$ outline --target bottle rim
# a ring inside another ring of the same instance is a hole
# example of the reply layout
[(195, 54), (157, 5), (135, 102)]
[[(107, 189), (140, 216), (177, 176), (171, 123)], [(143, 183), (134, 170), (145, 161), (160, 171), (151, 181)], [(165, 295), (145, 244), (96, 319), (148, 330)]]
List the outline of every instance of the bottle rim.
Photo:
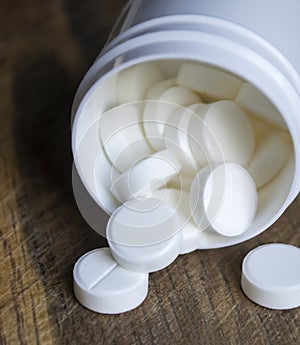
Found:
[[(178, 30), (163, 31), (145, 34), (131, 39), (116, 46), (101, 56), (90, 69), (83, 80), (76, 94), (72, 111), (73, 116), (72, 133), (72, 147), (74, 155), (80, 139), (77, 135), (77, 128), (78, 120), (85, 104), (95, 89), (108, 78), (131, 66), (145, 62), (163, 60), (188, 60), (211, 65), (225, 70), (238, 76), (254, 85), (269, 98), (282, 115), (288, 127), (294, 145), (295, 167), (288, 195), (280, 208), (272, 218), (265, 224), (263, 228), (252, 232), (251, 237), (255, 236), (263, 231), (275, 222), (297, 195), (300, 189), (300, 179), (296, 177), (300, 176), (300, 139), (298, 134), (300, 130), (300, 118), (297, 113), (300, 108), (300, 99), (298, 91), (291, 80), (269, 61), (253, 50), (239, 43), (217, 35), (208, 33)], [(250, 236), (237, 240), (228, 241), (227, 245), (239, 243), (250, 238)]]

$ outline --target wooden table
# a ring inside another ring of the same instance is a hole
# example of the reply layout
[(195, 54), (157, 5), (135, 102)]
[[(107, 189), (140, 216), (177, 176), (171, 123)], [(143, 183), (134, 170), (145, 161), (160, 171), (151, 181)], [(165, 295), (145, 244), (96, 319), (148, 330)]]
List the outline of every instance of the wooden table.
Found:
[(83, 308), (74, 298), (72, 291), (72, 268), (75, 261), (84, 253), (94, 248), (106, 245), (85, 223), (77, 209), (72, 193), (71, 176), (72, 159), (70, 149), (70, 110), (73, 96), (80, 79), (102, 46), (125, 0), (105, 0), (57, 1), (25, 0), (18, 2), (2, 0), (0, 12), (0, 204), (1, 254), (0, 269), (1, 273), (0, 296), (1, 344), (186, 344), (300, 344), (300, 309), (288, 311), (272, 311), (253, 304), (244, 296), (240, 288), (241, 261), (247, 252), (258, 245), (270, 242), (280, 242), (300, 245), (300, 223), (299, 200), (295, 201), (277, 223), (261, 235), (243, 244), (219, 250), (199, 251), (180, 257), (169, 268), (150, 275), (149, 296), (140, 308), (125, 314), (114, 316), (98, 315)]

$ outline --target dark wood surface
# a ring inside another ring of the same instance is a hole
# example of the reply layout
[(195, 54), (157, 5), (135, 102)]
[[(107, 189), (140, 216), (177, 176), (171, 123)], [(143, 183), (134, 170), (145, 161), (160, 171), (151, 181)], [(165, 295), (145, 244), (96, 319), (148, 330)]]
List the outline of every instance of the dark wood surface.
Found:
[(0, 344), (217, 344), (300, 344), (300, 308), (289, 311), (272, 311), (253, 304), (244, 296), (240, 288), (241, 262), (246, 253), (258, 245), (271, 242), (283, 242), (300, 246), (300, 223), (299, 199), (294, 202), (279, 221), (263, 234), (247, 242), (230, 248), (196, 252), (179, 258), (166, 269), (150, 275), (149, 296), (140, 308), (118, 316), (98, 315), (87, 310), (77, 303), (72, 292), (72, 268), (75, 261), (84, 253), (94, 248), (106, 245), (85, 223), (76, 207), (71, 187), (70, 110), (73, 96), (80, 79), (103, 45), (118, 14), (124, 4), (125, 0), (43, 0), (24, 0), (20, 2), (3, 0), (0, 4), (0, 223), (1, 236), (0, 285), (0, 317), (1, 323)]

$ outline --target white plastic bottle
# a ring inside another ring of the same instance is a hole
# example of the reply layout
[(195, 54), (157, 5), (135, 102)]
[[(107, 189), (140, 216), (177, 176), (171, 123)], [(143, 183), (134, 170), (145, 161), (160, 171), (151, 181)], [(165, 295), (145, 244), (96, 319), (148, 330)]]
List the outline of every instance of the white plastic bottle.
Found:
[[(222, 247), (238, 243), (256, 236), (274, 223), (297, 196), (300, 189), (300, 49), (297, 39), (297, 34), (300, 30), (300, 2), (296, 0), (225, 0), (167, 0), (133, 0), (127, 6), (120, 32), (103, 50), (85, 76), (80, 85), (73, 104), (72, 142), (75, 165), (86, 188), (98, 204), (106, 211), (114, 201), (105, 192), (103, 199), (99, 201), (95, 196), (94, 167), (100, 147), (98, 121), (102, 114), (114, 106), (118, 105), (117, 94), (117, 75), (132, 66), (147, 62), (156, 62), (166, 73), (165, 77), (172, 78), (172, 66), (176, 66), (176, 61), (191, 61), (216, 67), (242, 79), (259, 90), (277, 110), (281, 117), (280, 122), (285, 124), (293, 145), (293, 154), (283, 169), (274, 179), (258, 192), (258, 209), (254, 222), (246, 232), (239, 236), (228, 238), (207, 233), (203, 235), (199, 249)], [(106, 173), (103, 181), (98, 182), (101, 188), (106, 191), (106, 180), (113, 177)], [(88, 140), (82, 145), (83, 139), (88, 133)]]

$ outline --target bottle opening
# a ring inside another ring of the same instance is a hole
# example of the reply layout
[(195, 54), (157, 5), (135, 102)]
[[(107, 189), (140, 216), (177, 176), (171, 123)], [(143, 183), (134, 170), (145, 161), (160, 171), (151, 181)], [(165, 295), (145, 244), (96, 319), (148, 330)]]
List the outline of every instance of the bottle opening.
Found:
[[(295, 173), (295, 155), (292, 138), (284, 118), (275, 105), (258, 87), (238, 76), (215, 66), (189, 60), (166, 59), (140, 63), (115, 73), (111, 72), (97, 81), (82, 102), (76, 115), (76, 124), (73, 128), (74, 134), (74, 154), (76, 167), (85, 186), (92, 197), (107, 213), (112, 213), (121, 203), (116, 192), (112, 188), (114, 182), (131, 169), (140, 173), (129, 181), (131, 197), (147, 196), (156, 185), (160, 188), (170, 188), (189, 191), (194, 179), (201, 169), (227, 163), (234, 163), (244, 168), (252, 179), (257, 193), (257, 207), (252, 222), (244, 233), (233, 237), (226, 237), (208, 229), (201, 232), (200, 248), (220, 247), (237, 243), (253, 237), (268, 227), (281, 215), (283, 206), (289, 194)], [(161, 162), (149, 159), (158, 153), (169, 151), (168, 159)], [(188, 220), (194, 224), (192, 214)], [(237, 213), (244, 211), (237, 206)], [(163, 183), (154, 184), (157, 179)], [(147, 158), (152, 165), (147, 166)], [(142, 185), (137, 186), (135, 180)]]

